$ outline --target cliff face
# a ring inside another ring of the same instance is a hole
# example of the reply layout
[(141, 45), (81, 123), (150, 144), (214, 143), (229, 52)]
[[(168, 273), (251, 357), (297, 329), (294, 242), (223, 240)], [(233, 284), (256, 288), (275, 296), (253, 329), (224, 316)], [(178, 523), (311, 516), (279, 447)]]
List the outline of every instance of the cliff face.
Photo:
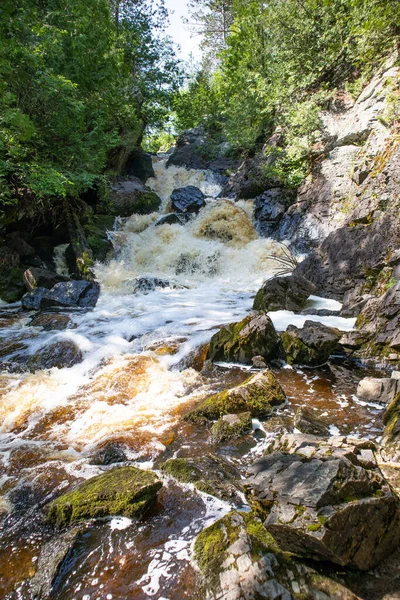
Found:
[(371, 211), (376, 211), (377, 175), (389, 169), (389, 178), (395, 175), (395, 170), (388, 164), (388, 160), (393, 152), (396, 140), (396, 133), (393, 129), (396, 94), (399, 84), (400, 68), (395, 65), (397, 57), (392, 57), (385, 66), (372, 80), (353, 105), (349, 98), (343, 98), (341, 112), (323, 114), (323, 139), (325, 146), (325, 158), (315, 164), (313, 171), (298, 191), (297, 199), (282, 218), (279, 235), (289, 237), (294, 245), (305, 244), (315, 246), (321, 243), (330, 233), (353, 222), (366, 220)]

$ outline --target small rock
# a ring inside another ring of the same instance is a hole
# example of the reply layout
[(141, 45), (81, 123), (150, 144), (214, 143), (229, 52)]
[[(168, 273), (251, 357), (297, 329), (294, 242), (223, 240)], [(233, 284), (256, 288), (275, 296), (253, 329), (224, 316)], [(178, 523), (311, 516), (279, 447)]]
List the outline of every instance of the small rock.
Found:
[(193, 186), (185, 186), (187, 187), (176, 189), (171, 193), (171, 207), (174, 212), (179, 213), (197, 213), (206, 205), (205, 196), (201, 190)]
[(259, 356), (256, 356), (252, 358), (252, 363), (254, 368), (264, 369), (267, 368), (267, 365), (263, 357)]
[(98, 300), (100, 293), (100, 285), (96, 282), (81, 280), (70, 280), (70, 281), (58, 283), (50, 290), (40, 287), (36, 288), (33, 292), (28, 293), (23, 297), (22, 302), (23, 307), (27, 310), (37, 310), (55, 307), (76, 307), (85, 308), (94, 307)]
[(305, 434), (324, 436), (329, 436), (330, 430), (329, 424), (318, 416), (317, 412), (311, 408), (302, 405), (296, 412), (294, 420), (294, 425), (296, 429)]
[(67, 277), (45, 269), (31, 267), (25, 271), (23, 275), (23, 279), (28, 292), (34, 291), (37, 288), (44, 288), (50, 290), (58, 283), (63, 282), (71, 280)]
[(47, 514), (48, 520), (58, 527), (64, 527), (73, 523), (89, 519), (111, 516), (138, 517), (142, 516), (155, 501), (158, 491), (162, 488), (162, 483), (154, 472), (141, 470), (133, 467), (122, 467), (113, 469), (103, 474), (86, 481), (75, 490), (65, 494), (51, 503), (47, 508)]
[(174, 285), (170, 283), (170, 281), (165, 279), (161, 279), (156, 277), (137, 277), (135, 285), (132, 293), (148, 293), (157, 289), (164, 289), (170, 287), (174, 287)]
[(96, 465), (108, 466), (113, 464), (120, 463), (127, 461), (127, 458), (125, 450), (125, 446), (117, 442), (115, 443), (109, 443), (99, 450), (91, 460), (91, 464)]
[(112, 211), (115, 216), (128, 217), (134, 214), (148, 214), (158, 211), (161, 205), (161, 199), (147, 187), (137, 177), (128, 177), (115, 180), (111, 187), (110, 200), (112, 207)]
[(228, 462), (217, 456), (211, 454), (197, 458), (180, 458), (170, 459), (161, 466), (161, 470), (166, 474), (171, 476), (183, 483), (192, 483), (198, 490), (224, 500), (230, 500), (234, 499), (240, 501), (238, 494), (241, 489), (240, 478), (241, 480), (240, 472)]
[(220, 443), (241, 438), (252, 430), (252, 417), (250, 412), (244, 412), (246, 413), (232, 414), (225, 415), (213, 425), (211, 432), (214, 443)]
[(190, 215), (186, 213), (170, 213), (163, 216), (158, 219), (155, 223), (155, 227), (166, 225), (172, 225), (174, 224), (183, 225), (187, 223)]
[(67, 329), (72, 324), (70, 317), (66, 315), (54, 313), (42, 313), (34, 316), (31, 320), (28, 325), (32, 327), (42, 327), (44, 331), (60, 330), (59, 331)]

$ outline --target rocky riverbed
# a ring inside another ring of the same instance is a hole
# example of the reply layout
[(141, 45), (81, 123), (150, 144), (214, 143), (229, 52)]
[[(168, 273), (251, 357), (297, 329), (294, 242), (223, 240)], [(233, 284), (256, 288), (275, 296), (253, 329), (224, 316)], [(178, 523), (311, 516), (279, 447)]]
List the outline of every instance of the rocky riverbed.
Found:
[(397, 322), (398, 285), (363, 306), (361, 316), (342, 309), (342, 298), (321, 298), (317, 279), (301, 266), (293, 273), (274, 278), (288, 247), (257, 234), (253, 201), (219, 198), (224, 182), (220, 170), (188, 170), (163, 156), (154, 159), (154, 176), (141, 186), (129, 177), (114, 184), (112, 192), (118, 217), (107, 231), (107, 257), (94, 263), (85, 279), (70, 278), (67, 246), (59, 247), (54, 265), (31, 265), (23, 272), (26, 291), (21, 303), (2, 305), (0, 315), (1, 398), (0, 593), (6, 599), (92, 599), (152, 598), (177, 600), (189, 597), (218, 599), (289, 598), (397, 598), (400, 592), (398, 469), (399, 386), (393, 358), (362, 361), (366, 329), (372, 337), (378, 315), (380, 335), (391, 336)]

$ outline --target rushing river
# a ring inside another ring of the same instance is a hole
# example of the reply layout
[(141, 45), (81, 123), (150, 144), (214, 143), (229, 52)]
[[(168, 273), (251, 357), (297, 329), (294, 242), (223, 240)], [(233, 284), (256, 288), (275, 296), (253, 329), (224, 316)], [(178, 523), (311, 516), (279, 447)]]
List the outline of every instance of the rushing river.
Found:
[[(157, 469), (161, 461), (172, 456), (194, 456), (217, 450), (241, 469), (262, 450), (269, 435), (263, 423), (255, 423), (255, 434), (242, 444), (216, 449), (208, 439), (208, 432), (181, 421), (181, 416), (207, 394), (242, 382), (250, 372), (238, 366), (218, 365), (202, 370), (205, 346), (220, 325), (242, 319), (250, 309), (255, 293), (265, 278), (273, 275), (277, 264), (270, 256), (281, 251), (273, 241), (258, 238), (252, 222), (252, 202), (235, 203), (217, 198), (221, 188), (214, 174), (165, 166), (165, 157), (155, 159), (156, 178), (147, 182), (162, 198), (165, 213), (172, 189), (192, 184), (208, 195), (207, 206), (187, 225), (154, 225), (160, 214), (137, 216), (117, 223), (111, 235), (116, 255), (108, 264), (96, 264), (96, 275), (102, 287), (101, 298), (93, 311), (71, 313), (71, 327), (59, 333), (28, 326), (29, 318), (15, 307), (0, 315), (0, 354), (10, 360), (16, 355), (29, 357), (48, 344), (67, 339), (73, 341), (82, 351), (85, 360), (71, 368), (29, 373), (0, 373), (0, 512), (2, 519), (0, 542), (0, 598), (30, 599), (25, 580), (34, 575), (41, 550), (53, 534), (40, 524), (40, 508), (71, 484), (103, 472), (96, 459), (111, 443), (135, 466)], [(167, 480), (151, 515), (138, 524), (123, 518), (87, 526), (73, 546), (54, 585), (52, 599), (69, 600), (143, 599), (148, 598), (179, 600), (193, 595), (194, 573), (190, 565), (190, 547), (197, 532), (230, 510), (230, 505)], [(359, 374), (338, 364), (310, 371), (285, 368), (276, 372), (290, 400), (281, 415), (291, 415), (297, 405), (309, 402), (330, 418), (332, 433), (353, 434), (375, 439), (381, 434), (380, 408), (360, 403), (354, 395)], [(346, 330), (352, 329), (355, 321), (332, 317), (308, 317), (280, 311), (270, 315), (279, 332), (292, 323), (300, 326), (309, 318)], [(137, 291), (137, 277), (155, 277), (169, 281), (168, 287), (147, 292)], [(313, 298), (309, 306), (338, 309), (338, 302)], [(64, 270), (63, 248), (59, 248), (56, 263), (60, 272)]]

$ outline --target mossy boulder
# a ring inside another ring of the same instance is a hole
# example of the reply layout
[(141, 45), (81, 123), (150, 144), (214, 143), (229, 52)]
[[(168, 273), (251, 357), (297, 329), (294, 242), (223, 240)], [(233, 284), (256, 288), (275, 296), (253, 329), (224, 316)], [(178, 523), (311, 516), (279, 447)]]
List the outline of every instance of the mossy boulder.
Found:
[(110, 199), (110, 211), (114, 216), (128, 217), (134, 214), (148, 214), (158, 211), (161, 205), (161, 199), (147, 187), (136, 177), (127, 177), (115, 180), (111, 186)]
[(174, 478), (181, 483), (192, 483), (198, 490), (224, 500), (239, 500), (238, 493), (242, 489), (240, 481), (241, 477), (240, 472), (228, 462), (212, 454), (197, 458), (177, 458), (169, 460), (161, 466), (162, 472)]
[(261, 356), (267, 361), (278, 357), (279, 353), (279, 337), (271, 320), (266, 314), (256, 312), (252, 312), (240, 322), (230, 324), (224, 327), (212, 337), (208, 354), (208, 358), (214, 362), (218, 361), (237, 362), (245, 364), (252, 364), (252, 358), (256, 356)]
[(57, 527), (64, 527), (79, 521), (110, 516), (141, 517), (156, 499), (157, 493), (162, 488), (162, 483), (154, 472), (141, 470), (133, 467), (123, 467), (114, 469), (99, 476), (90, 479), (79, 486), (76, 490), (68, 492), (48, 505), (47, 512), (47, 519)]
[(256, 295), (253, 306), (254, 310), (269, 312), (270, 311), (286, 310), (293, 311), (299, 311), (304, 307), (309, 296), (315, 293), (317, 289), (315, 285), (300, 275), (290, 275), (283, 277), (275, 277), (266, 281)]
[(220, 443), (239, 439), (248, 433), (252, 430), (252, 418), (250, 412), (244, 412), (246, 413), (232, 414), (225, 415), (214, 424), (211, 432), (213, 441), (216, 443)]
[(252, 376), (242, 384), (228, 390), (223, 391), (204, 400), (199, 406), (184, 417), (186, 421), (195, 422), (203, 422), (209, 420), (216, 420), (228, 414), (238, 414), (246, 412), (250, 413), (252, 417), (264, 418), (270, 416), (276, 407), (280, 406), (285, 403), (286, 399), (285, 393), (274, 375), (271, 371), (267, 370)]
[(11, 303), (19, 301), (25, 292), (25, 286), (23, 280), (23, 275), (24, 269), (20, 268), (20, 257), (17, 252), (3, 245), (0, 249), (0, 299), (6, 302)]
[(314, 321), (306, 321), (303, 328), (300, 329), (293, 325), (290, 325), (285, 332), (281, 334), (282, 344), (286, 355), (286, 359), (289, 364), (294, 364), (310, 366), (319, 366), (325, 364), (337, 346), (341, 335), (339, 331)]

